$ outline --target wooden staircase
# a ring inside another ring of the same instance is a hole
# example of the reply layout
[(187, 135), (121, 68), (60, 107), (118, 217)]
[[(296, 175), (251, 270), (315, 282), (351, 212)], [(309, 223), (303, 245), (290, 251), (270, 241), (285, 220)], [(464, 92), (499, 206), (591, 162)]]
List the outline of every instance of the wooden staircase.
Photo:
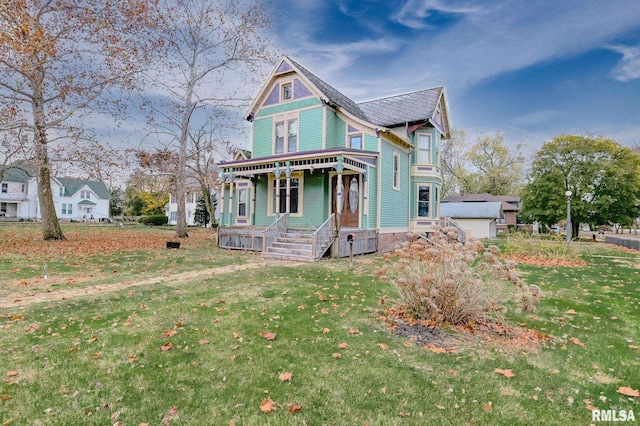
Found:
[(308, 262), (312, 262), (316, 260), (313, 255), (313, 234), (303, 231), (289, 230), (274, 238), (276, 239), (262, 252), (262, 256), (269, 258), (287, 260)]

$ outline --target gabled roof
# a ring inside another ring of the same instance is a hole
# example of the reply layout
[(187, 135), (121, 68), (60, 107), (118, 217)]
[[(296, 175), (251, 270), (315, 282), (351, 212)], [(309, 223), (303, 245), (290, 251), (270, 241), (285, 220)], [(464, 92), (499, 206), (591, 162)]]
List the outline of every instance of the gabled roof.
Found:
[(497, 219), (503, 217), (502, 202), (450, 202), (440, 204), (440, 215), (443, 217), (450, 217), (454, 219)]
[(324, 81), (290, 58), (286, 56), (284, 58), (315, 86), (319, 91), (327, 97), (330, 104), (334, 104), (360, 119), (366, 121), (371, 122), (366, 115), (355, 102)]
[(109, 190), (103, 182), (85, 180), (69, 178), (57, 178), (61, 185), (63, 185), (65, 189), (65, 196), (72, 196), (85, 186), (87, 186), (101, 199), (109, 199), (111, 198)]
[(391, 127), (395, 125), (422, 121), (426, 121), (433, 117), (435, 110), (443, 92), (443, 87), (437, 87), (435, 88), (364, 102), (358, 104), (359, 108), (364, 112), (371, 122), (380, 126)]
[[(332, 107), (343, 111), (358, 119), (378, 127), (392, 127), (409, 123), (430, 123), (442, 131), (445, 137), (449, 137), (448, 111), (443, 87), (439, 87), (360, 103), (355, 102), (288, 56), (283, 56), (278, 63), (262, 91), (264, 92), (268, 86), (270, 81), (277, 76), (295, 72), (312, 85), (321, 94), (321, 98), (324, 103)], [(436, 108), (441, 104), (443, 127), (434, 120)], [(249, 118), (254, 113), (262, 97), (260, 95), (252, 105), (249, 112)]]

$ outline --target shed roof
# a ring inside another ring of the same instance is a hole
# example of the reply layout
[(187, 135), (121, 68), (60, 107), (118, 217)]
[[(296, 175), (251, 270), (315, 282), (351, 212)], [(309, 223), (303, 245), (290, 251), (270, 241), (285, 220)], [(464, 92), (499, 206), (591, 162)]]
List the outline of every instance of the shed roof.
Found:
[(492, 219), (496, 219), (503, 218), (502, 202), (449, 202), (440, 204), (440, 215), (443, 217), (450, 217), (454, 219), (479, 219), (483, 218)]

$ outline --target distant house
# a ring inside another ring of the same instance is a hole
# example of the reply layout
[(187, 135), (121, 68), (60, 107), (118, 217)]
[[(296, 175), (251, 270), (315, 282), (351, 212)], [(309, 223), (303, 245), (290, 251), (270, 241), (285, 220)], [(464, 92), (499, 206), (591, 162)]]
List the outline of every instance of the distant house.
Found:
[(335, 257), (348, 255), (351, 240), (355, 254), (390, 250), (398, 242), (408, 240), (408, 233), (431, 233), (440, 225), (439, 196), (442, 186), (439, 148), (442, 140), (450, 137), (448, 108), (444, 87), (439, 87), (358, 103), (349, 98), (289, 57), (280, 59), (247, 113), (246, 119), (253, 124), (252, 152), (240, 152), (232, 161), (218, 164), (221, 171), (219, 245), (223, 247), (264, 251), (267, 256), (306, 260), (318, 259), (329, 247)]
[[(61, 220), (92, 221), (101, 221), (109, 218), (109, 207), (110, 193), (105, 184), (101, 182), (77, 179), (52, 177), (51, 182), (52, 193), (57, 216)], [(41, 219), (35, 171), (28, 167), (8, 167), (5, 171), (0, 187), (0, 217), (12, 219)]]
[(503, 219), (504, 215), (501, 202), (491, 202), (481, 201), (479, 202), (443, 202), (440, 207), (442, 217), (450, 217), (466, 231), (468, 231), (467, 237), (482, 239), (485, 238), (495, 238), (497, 234), (497, 222)]
[(504, 217), (496, 220), (496, 231), (498, 234), (503, 233), (509, 233), (510, 231), (509, 227), (511, 226), (515, 227), (518, 222), (517, 214), (521, 207), (520, 197), (514, 196), (496, 196), (486, 193), (479, 194), (468, 194), (457, 196), (452, 196), (446, 197), (441, 200), (441, 203), (460, 202), (469, 202), (473, 203), (482, 202), (500, 202), (502, 205), (502, 210), (504, 213)]

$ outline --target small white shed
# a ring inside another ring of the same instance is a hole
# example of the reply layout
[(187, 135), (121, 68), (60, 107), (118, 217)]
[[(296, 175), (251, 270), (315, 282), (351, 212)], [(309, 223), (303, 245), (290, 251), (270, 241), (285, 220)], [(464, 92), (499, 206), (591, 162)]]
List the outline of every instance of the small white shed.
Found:
[(504, 215), (501, 202), (442, 202), (440, 206), (440, 217), (450, 217), (462, 227), (470, 232), (471, 237), (480, 239), (485, 238), (495, 238), (497, 233), (496, 228), (496, 223), (498, 219), (502, 219)]

